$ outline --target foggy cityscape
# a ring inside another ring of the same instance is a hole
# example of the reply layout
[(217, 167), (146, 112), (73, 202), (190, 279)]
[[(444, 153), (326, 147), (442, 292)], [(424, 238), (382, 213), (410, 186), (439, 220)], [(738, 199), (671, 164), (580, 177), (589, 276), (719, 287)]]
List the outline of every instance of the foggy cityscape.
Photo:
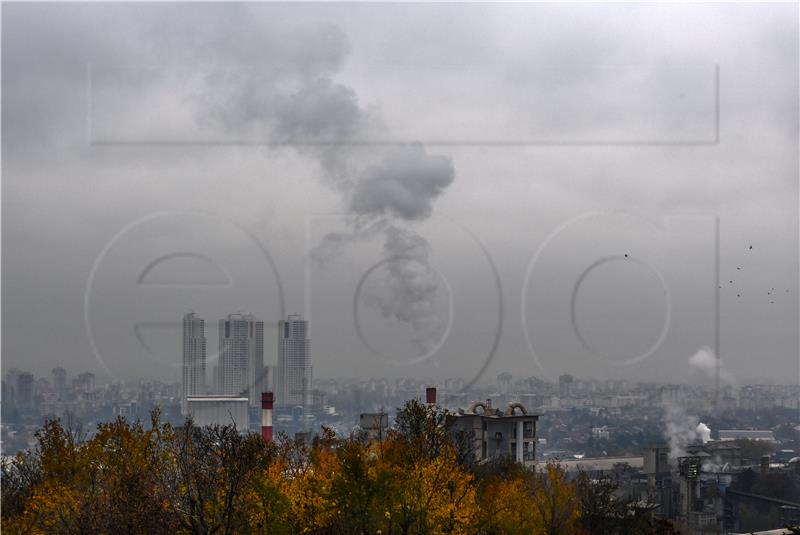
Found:
[(2, 524), (10, 533), (297, 533), (788, 534), (800, 532), (800, 15), (797, 3), (411, 3), (63, 3), (3, 3), (2, 64)]

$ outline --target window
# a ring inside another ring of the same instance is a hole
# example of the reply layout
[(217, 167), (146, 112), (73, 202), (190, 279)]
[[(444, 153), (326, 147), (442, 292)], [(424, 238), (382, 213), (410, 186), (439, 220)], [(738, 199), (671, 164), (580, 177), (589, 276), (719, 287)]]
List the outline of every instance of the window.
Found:
[(535, 429), (534, 422), (530, 421), (523, 422), (523, 438), (535, 438)]

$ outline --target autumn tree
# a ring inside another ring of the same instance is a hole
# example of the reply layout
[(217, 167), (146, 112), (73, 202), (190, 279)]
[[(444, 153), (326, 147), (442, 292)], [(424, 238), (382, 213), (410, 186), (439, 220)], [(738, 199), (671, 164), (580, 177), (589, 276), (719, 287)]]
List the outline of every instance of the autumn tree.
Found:
[(574, 484), (568, 480), (564, 471), (552, 464), (546, 465), (541, 471), (521, 465), (509, 457), (500, 457), (477, 467), (475, 471), (478, 481), (480, 510), (475, 525), (475, 532), (483, 534), (528, 534), (541, 535), (560, 534), (567, 535), (581, 533), (579, 522), (581, 511)]
[(612, 535), (670, 535), (678, 533), (669, 521), (653, 519), (651, 514), (656, 504), (648, 500), (640, 501), (621, 492), (618, 484), (610, 480), (607, 476), (591, 477), (586, 472), (582, 472), (574, 479), (582, 510), (581, 524), (586, 533), (602, 533)]
[(388, 499), (384, 506), (386, 520), (384, 533), (465, 533), (476, 512), (476, 494), (472, 475), (463, 470), (458, 464), (455, 449), (449, 444), (443, 444), (437, 456), (432, 456), (418, 448), (418, 442), (398, 437), (383, 444), (381, 449), (378, 466), (380, 477), (387, 482)]
[(454, 425), (455, 415), (444, 409), (435, 405), (425, 404), (415, 399), (408, 401), (398, 410), (394, 428), (388, 433), (396, 439), (399, 437), (413, 444), (419, 449), (429, 455), (435, 457), (445, 448), (452, 450), (455, 454), (459, 465), (468, 469), (475, 468), (474, 441), (474, 435), (470, 432), (456, 429)]
[(151, 416), (151, 426), (146, 430), (141, 422), (128, 423), (122, 417), (110, 423), (100, 424), (94, 437), (86, 443), (81, 452), (85, 461), (86, 477), (79, 489), (88, 500), (81, 507), (91, 517), (91, 524), (102, 533), (153, 533), (164, 532), (177, 527), (173, 517), (164, 505), (170, 497), (169, 490), (162, 487), (160, 474), (167, 464), (167, 451), (163, 433), (170, 433), (170, 428), (161, 424), (157, 410)]
[(4, 532), (40, 534), (173, 533), (198, 534), (350, 534), (357, 535), (498, 534), (569, 535), (583, 533), (673, 533), (668, 525), (649, 522), (648, 515), (636, 515), (636, 504), (621, 498), (614, 485), (580, 476), (574, 482), (555, 464), (529, 469), (506, 456), (471, 465), (462, 462), (458, 442), (453, 440), (450, 415), (441, 409), (412, 401), (399, 411), (398, 424), (382, 442), (339, 437), (327, 428), (310, 443), (279, 435), (275, 443), (266, 444), (259, 435), (239, 433), (233, 426), (196, 426), (190, 421), (178, 429), (161, 422), (158, 412), (152, 413), (149, 426), (120, 419), (100, 425), (89, 440), (56, 421), (49, 421), (37, 434), (37, 447), (2, 463), (2, 525)]
[(543, 533), (547, 535), (566, 535), (579, 533), (579, 521), (581, 514), (580, 503), (575, 490), (575, 485), (568, 481), (565, 470), (549, 462), (537, 476), (531, 479), (531, 492), (533, 496), (534, 507), (538, 514), (543, 529)]
[(47, 422), (37, 434), (37, 447), (31, 452), (18, 455), (11, 464), (3, 468), (3, 499), (9, 498), (10, 510), (3, 509), (4, 528), (10, 532), (35, 533), (167, 533), (174, 527), (171, 516), (163, 507), (165, 496), (159, 484), (158, 472), (164, 466), (162, 430), (157, 411), (153, 416), (151, 428), (146, 430), (141, 423), (129, 424), (122, 419), (100, 425), (92, 440), (84, 441), (57, 420)]
[(533, 472), (528, 470), (508, 456), (502, 456), (488, 461), (474, 468), (480, 508), (473, 522), (473, 530), (480, 534), (534, 534), (541, 533), (541, 527), (538, 516), (535, 512), (526, 479), (533, 476)]
[(229, 534), (246, 531), (252, 512), (254, 496), (248, 492), (251, 482), (258, 472), (267, 468), (273, 451), (269, 449), (258, 434), (241, 434), (233, 425), (196, 427), (188, 420), (183, 427), (175, 431), (170, 438), (168, 459), (161, 471), (161, 479), (169, 497), (166, 501), (166, 507), (172, 512), (181, 528), (187, 533), (198, 534), (218, 533)]
[(396, 439), (404, 440), (432, 457), (439, 455), (443, 449), (453, 445), (451, 438), (448, 433), (451, 423), (451, 418), (447, 410), (434, 405), (424, 404), (415, 398), (406, 402), (402, 408), (398, 409), (394, 429), (389, 433)]

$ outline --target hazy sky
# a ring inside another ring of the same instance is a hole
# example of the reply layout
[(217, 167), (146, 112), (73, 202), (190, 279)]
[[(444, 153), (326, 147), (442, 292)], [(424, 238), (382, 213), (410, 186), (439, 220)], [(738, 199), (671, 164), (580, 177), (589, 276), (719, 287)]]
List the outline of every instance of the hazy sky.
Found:
[(101, 377), (179, 378), (181, 314), (192, 309), (206, 318), (213, 366), (217, 320), (231, 312), (252, 312), (268, 322), (267, 364), (276, 361), (275, 323), (283, 313), (303, 312), (310, 318), (315, 377), (465, 377), (486, 379), (503, 372), (552, 378), (566, 371), (582, 377), (709, 381), (688, 359), (703, 347), (719, 347), (728, 381), (798, 380), (798, 6), (793, 4), (508, 4), (5, 4), (2, 20), (2, 365), (45, 374), (58, 363), (73, 373), (91, 369)]

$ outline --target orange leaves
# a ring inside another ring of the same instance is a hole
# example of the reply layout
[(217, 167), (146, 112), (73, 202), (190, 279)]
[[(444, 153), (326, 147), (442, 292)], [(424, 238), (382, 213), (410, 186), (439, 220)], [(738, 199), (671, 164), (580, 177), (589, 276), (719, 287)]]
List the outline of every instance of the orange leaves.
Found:
[(120, 420), (101, 425), (93, 438), (81, 442), (56, 423), (50, 422), (39, 433), (39, 451), (18, 457), (13, 467), (3, 466), (3, 497), (19, 505), (3, 509), (3, 529), (11, 533), (122, 532), (172, 533), (359, 534), (577, 534), (580, 511), (574, 485), (567, 481), (563, 472), (550, 465), (537, 474), (509, 461), (482, 466), (474, 471), (459, 462), (459, 452), (443, 432), (446, 420), (431, 408), (411, 405), (397, 432), (391, 432), (386, 441), (369, 443), (354, 439), (341, 439), (327, 429), (311, 444), (284, 439), (268, 446), (256, 435), (241, 435), (233, 429), (221, 427), (199, 428), (189, 425), (174, 430), (154, 417), (152, 429)]
[(480, 511), (476, 524), (476, 532), (485, 533), (552, 535), (559, 534), (568, 535), (580, 533), (579, 522), (581, 511), (574, 484), (568, 481), (564, 472), (555, 466), (547, 464), (540, 473), (513, 468), (506, 473), (487, 474), (481, 486)]

